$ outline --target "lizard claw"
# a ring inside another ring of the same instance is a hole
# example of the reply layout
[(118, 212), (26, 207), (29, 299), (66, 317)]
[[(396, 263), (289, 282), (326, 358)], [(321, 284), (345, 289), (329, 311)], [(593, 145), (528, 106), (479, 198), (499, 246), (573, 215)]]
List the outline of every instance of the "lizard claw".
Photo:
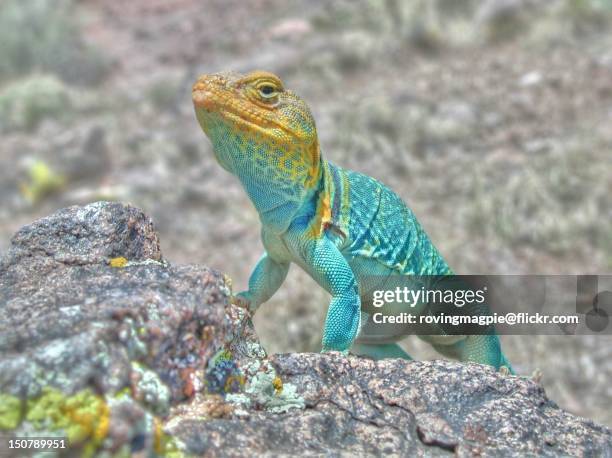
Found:
[(539, 369), (535, 369), (532, 374), (531, 377), (534, 382), (540, 385), (543, 377), (543, 374), (541, 370)]
[(236, 295), (232, 295), (230, 300), (232, 304), (244, 309), (248, 312), (251, 312), (251, 300), (246, 297), (245, 298), (245, 293), (240, 293)]

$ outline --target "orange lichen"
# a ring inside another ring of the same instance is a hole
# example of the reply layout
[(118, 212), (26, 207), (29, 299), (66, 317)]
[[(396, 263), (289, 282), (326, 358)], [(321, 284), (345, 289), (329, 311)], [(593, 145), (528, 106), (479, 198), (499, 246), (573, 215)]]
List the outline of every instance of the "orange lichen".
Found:
[(276, 376), (278, 377), (275, 377), (272, 383), (273, 386), (276, 394), (280, 394), (282, 392), (283, 388), (283, 383), (280, 377)]
[(190, 398), (194, 395), (196, 391), (194, 383), (195, 369), (187, 367), (189, 368), (184, 368), (180, 370), (179, 375), (182, 380), (183, 380), (184, 384), (183, 389), (183, 393), (186, 397)]
[(110, 409), (105, 402), (97, 402), (94, 406), (83, 404), (83, 400), (77, 397), (72, 398), (68, 398), (62, 409), (66, 416), (70, 419), (72, 423), (80, 425), (81, 427), (80, 435), (83, 437), (91, 437), (97, 442), (102, 441), (107, 436), (110, 419)]

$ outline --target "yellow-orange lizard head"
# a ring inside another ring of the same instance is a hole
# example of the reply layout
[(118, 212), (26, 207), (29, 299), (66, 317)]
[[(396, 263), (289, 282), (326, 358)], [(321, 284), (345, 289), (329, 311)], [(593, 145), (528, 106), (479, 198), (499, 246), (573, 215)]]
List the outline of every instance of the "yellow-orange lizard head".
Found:
[(285, 89), (281, 80), (274, 74), (262, 71), (254, 71), (245, 75), (229, 72), (201, 75), (193, 86), (192, 96), (197, 118), (203, 130), (212, 142), (217, 160), (227, 170), (238, 175), (242, 182), (266, 182), (269, 186), (274, 185), (285, 194), (294, 194), (296, 185), (301, 188), (313, 188), (320, 175), (320, 155), (314, 119), (306, 103), (294, 93)]

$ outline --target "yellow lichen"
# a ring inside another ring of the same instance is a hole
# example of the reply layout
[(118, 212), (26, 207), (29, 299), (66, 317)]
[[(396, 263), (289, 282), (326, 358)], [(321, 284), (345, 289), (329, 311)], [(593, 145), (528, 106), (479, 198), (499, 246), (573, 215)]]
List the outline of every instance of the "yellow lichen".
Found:
[(163, 425), (161, 420), (156, 417), (154, 418), (153, 445), (153, 450), (157, 456), (164, 456), (170, 458), (182, 458), (188, 456), (180, 449), (179, 444), (176, 439), (163, 431)]
[(153, 422), (154, 426), (153, 446), (155, 453), (162, 455), (164, 449), (164, 435), (161, 422), (158, 418), (154, 418)]
[(279, 394), (282, 392), (283, 388), (283, 383), (280, 377), (276, 376), (273, 381), (272, 384), (275, 390), (275, 394)]
[(101, 441), (106, 435), (108, 431), (110, 415), (110, 410), (108, 406), (102, 399), (95, 396), (88, 392), (83, 391), (74, 396), (67, 399), (62, 409), (70, 419), (72, 423), (80, 426), (75, 429), (75, 434), (79, 434), (85, 437), (91, 437), (97, 441)]
[(237, 382), (238, 386), (243, 387), (245, 383), (245, 377), (242, 375), (231, 375), (227, 377), (224, 387), (224, 391), (227, 393), (232, 391)]
[[(0, 430), (5, 429), (9, 430), (18, 427), (22, 420), (28, 423), (34, 430), (45, 431), (57, 431), (67, 438), (69, 447), (75, 449), (80, 448), (79, 455), (85, 457), (92, 457), (97, 453), (108, 434), (111, 416), (110, 408), (103, 396), (97, 395), (89, 390), (83, 390), (69, 396), (54, 388), (45, 387), (40, 395), (24, 401), (17, 397), (8, 394), (0, 393)], [(184, 456), (176, 440), (164, 432), (162, 428), (162, 422), (157, 417), (153, 417), (153, 442), (154, 450), (157, 455), (175, 457)], [(129, 387), (113, 396), (118, 399), (130, 397)], [(119, 451), (118, 456), (130, 456)]]
[(58, 390), (50, 388), (44, 388), (41, 395), (27, 401), (26, 415), (25, 420), (29, 422), (37, 429), (64, 430), (70, 445), (85, 444), (84, 454), (88, 455), (93, 453), (103, 441), (108, 432), (110, 417), (110, 409), (103, 397), (94, 394), (87, 389), (70, 396), (65, 395)]
[(0, 394), (0, 430), (8, 430), (16, 428), (19, 424), (21, 419), (21, 401), (18, 397), (6, 394)]
[(125, 257), (117, 257), (109, 259), (109, 263), (110, 267), (117, 268), (123, 268), (127, 265), (128, 261)]

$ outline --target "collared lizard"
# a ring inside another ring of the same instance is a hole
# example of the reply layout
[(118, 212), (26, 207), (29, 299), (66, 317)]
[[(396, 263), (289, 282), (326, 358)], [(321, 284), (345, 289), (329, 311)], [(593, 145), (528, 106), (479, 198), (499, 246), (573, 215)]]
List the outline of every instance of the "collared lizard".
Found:
[[(212, 143), (216, 159), (224, 169), (237, 176), (257, 211), (262, 225), (261, 235), (265, 251), (250, 276), (248, 290), (236, 295), (236, 302), (253, 312), (276, 292), (286, 277), (291, 262), (298, 264), (321, 286), (331, 294), (322, 340), (323, 351), (351, 351), (376, 358), (389, 357), (411, 358), (396, 342), (404, 335), (400, 332), (382, 337), (361, 326), (362, 313), (372, 313), (372, 299), (360, 289), (366, 276), (413, 275), (453, 275), (452, 271), (432, 243), (412, 212), (395, 193), (375, 179), (360, 173), (344, 169), (322, 158), (314, 120), (306, 103), (294, 93), (285, 89), (277, 75), (262, 71), (255, 71), (245, 75), (232, 72), (201, 75), (193, 86), (192, 96), (199, 124)], [(439, 335), (423, 336), (442, 354), (460, 359), (511, 369), (501, 350), (498, 335), (494, 331), (484, 335)]]

